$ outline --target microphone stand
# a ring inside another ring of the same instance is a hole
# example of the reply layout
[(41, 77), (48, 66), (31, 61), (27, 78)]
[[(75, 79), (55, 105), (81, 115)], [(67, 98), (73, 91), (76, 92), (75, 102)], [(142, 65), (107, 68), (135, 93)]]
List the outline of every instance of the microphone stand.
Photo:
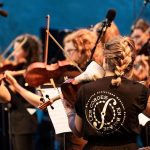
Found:
[(7, 144), (6, 145), (7, 141), (6, 143), (7, 139), (7, 132), (5, 131), (7, 131), (6, 127), (7, 129), (6, 116), (4, 108), (4, 104), (1, 104), (0, 109), (1, 113), (0, 111), (1, 116), (0, 117), (2, 121), (1, 122), (1, 134), (2, 138), (1, 136), (1, 141), (0, 141), (2, 145), (1, 146), (2, 149), (7, 149), (8, 150), (8, 147), (6, 146)]
[(90, 64), (94, 54), (96, 48), (99, 42), (105, 34), (107, 29), (107, 28), (111, 26), (111, 23), (105, 20), (105, 21), (102, 22), (101, 29), (97, 30), (98, 34), (98, 37), (94, 46), (92, 50), (91, 51), (91, 55), (87, 63), (86, 64), (85, 68)]
[(12, 143), (11, 130), (11, 116), (10, 115), (11, 103), (8, 103), (4, 109), (6, 112), (7, 110), (8, 116), (8, 130), (9, 134), (8, 132), (9, 140), (9, 150), (12, 150)]
[(144, 4), (141, 9), (139, 14), (136, 18), (132, 26), (131, 25), (131, 29), (130, 36), (131, 34), (132, 33), (137, 22), (142, 15), (146, 6), (147, 6), (148, 2), (150, 2), (150, 0), (144, 0)]

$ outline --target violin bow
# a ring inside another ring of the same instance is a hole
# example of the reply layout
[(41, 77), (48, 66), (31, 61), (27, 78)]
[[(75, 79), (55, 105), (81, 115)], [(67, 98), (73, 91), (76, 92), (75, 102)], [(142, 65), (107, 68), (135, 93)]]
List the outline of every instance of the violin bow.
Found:
[(4, 59), (8, 60), (17, 52), (18, 52), (19, 49), (24, 45), (27, 40), (27, 37), (25, 37), (23, 41), (17, 46), (17, 48), (12, 51), (13, 52), (9, 54), (7, 58)]
[(54, 90), (55, 88), (60, 96), (60, 93), (57, 87), (56, 86), (56, 85), (53, 78), (51, 78), (50, 81), (51, 84), (54, 88)]
[(14, 39), (2, 53), (1, 56), (3, 59), (4, 57), (9, 50), (10, 50), (13, 45), (15, 40)]
[[(48, 49), (49, 37), (48, 32), (46, 32), (46, 36), (45, 40), (46, 38), (45, 43), (45, 56), (44, 61), (45, 65), (47, 65), (48, 53)], [(46, 16), (47, 22), (47, 27), (46, 31), (50, 31), (49, 30), (50, 24), (50, 15), (48, 15)]]
[(48, 30), (46, 31), (48, 34), (56, 44), (63, 52), (69, 59), (71, 62), (80, 72), (81, 74), (83, 72), (76, 62), (73, 61), (70, 57), (65, 51), (62, 47), (53, 36)]

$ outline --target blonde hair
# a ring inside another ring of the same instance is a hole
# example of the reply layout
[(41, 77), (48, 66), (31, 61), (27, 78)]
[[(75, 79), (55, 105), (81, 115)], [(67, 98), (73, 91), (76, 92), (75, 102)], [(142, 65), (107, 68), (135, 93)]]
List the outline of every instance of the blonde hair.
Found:
[(135, 47), (134, 42), (131, 38), (127, 37), (124, 37), (118, 36), (107, 42), (104, 46), (104, 55), (106, 62), (107, 65), (109, 70), (114, 72), (116, 78), (112, 79), (112, 85), (117, 85), (118, 87), (121, 83), (121, 76), (125, 75), (127, 73), (131, 70), (133, 63), (134, 59), (133, 58), (135, 57), (134, 54)]
[[(66, 43), (73, 42), (74, 45), (77, 51), (83, 55), (81, 56), (84, 56), (82, 61), (82, 65), (84, 66), (89, 58), (90, 58), (91, 52), (91, 51), (95, 45), (97, 38), (97, 34), (95, 32), (91, 31), (88, 29), (79, 29), (77, 30), (76, 30), (73, 32), (67, 35), (64, 39), (64, 46), (65, 44)], [(97, 47), (98, 49), (100, 48), (98, 47)]]

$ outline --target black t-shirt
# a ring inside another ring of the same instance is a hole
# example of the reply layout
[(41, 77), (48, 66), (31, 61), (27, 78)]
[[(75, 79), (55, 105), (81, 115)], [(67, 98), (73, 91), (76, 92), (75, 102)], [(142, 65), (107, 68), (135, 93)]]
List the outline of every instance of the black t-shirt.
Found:
[(88, 83), (82, 86), (79, 90), (77, 100), (75, 106), (77, 114), (83, 119), (83, 137), (88, 140), (95, 140), (103, 141), (103, 143), (108, 143), (112, 141), (115, 142), (115, 140), (121, 141), (128, 138), (128, 143), (135, 141), (135, 135), (140, 132), (138, 118), (138, 114), (142, 112), (146, 107), (147, 102), (149, 94), (148, 89), (139, 83), (132, 81), (123, 78), (120, 86), (116, 87), (111, 85), (111, 81), (112, 77), (105, 77), (93, 82)]
[[(35, 112), (32, 116), (27, 110), (27, 108), (35, 108), (29, 104), (19, 93), (15, 93), (10, 89), (8, 85), (6, 85), (11, 95), (11, 99), (9, 107), (11, 105), (9, 112), (10, 116), (10, 122), (9, 120), (10, 126), (10, 131), (8, 131), (12, 134), (19, 134), (17, 135), (26, 134), (31, 134), (36, 132), (37, 130), (38, 125), (36, 113)], [(35, 91), (34, 88), (29, 87), (25, 87), (25, 81), (23, 76), (17, 76), (16, 79), (20, 85), (27, 89), (28, 90), (33, 92)]]

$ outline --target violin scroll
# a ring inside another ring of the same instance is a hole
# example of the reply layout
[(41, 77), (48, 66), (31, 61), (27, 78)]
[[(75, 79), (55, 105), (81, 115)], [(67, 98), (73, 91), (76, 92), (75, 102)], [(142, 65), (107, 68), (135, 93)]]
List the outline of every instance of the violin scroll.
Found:
[(51, 106), (55, 101), (61, 99), (61, 97), (62, 96), (58, 95), (56, 96), (45, 102), (44, 102), (37, 107), (42, 110), (43, 110), (47, 108), (47, 106)]

